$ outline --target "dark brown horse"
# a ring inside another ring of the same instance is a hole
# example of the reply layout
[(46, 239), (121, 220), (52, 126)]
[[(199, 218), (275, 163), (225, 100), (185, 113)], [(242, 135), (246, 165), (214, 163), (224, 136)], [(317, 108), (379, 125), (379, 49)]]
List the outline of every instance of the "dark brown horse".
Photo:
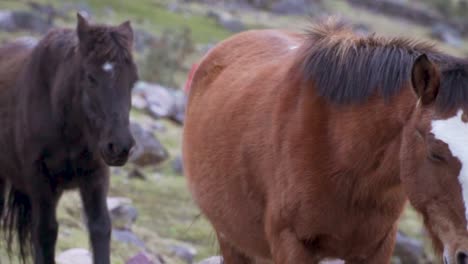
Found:
[(184, 135), (184, 158), (190, 188), (196, 201), (215, 228), (225, 264), (246, 264), (272, 261), (277, 264), (311, 264), (327, 258), (340, 258), (349, 263), (385, 264), (390, 261), (397, 229), (397, 221), (408, 197), (412, 204), (422, 215), (437, 252), (443, 255), (446, 263), (468, 264), (467, 205), (468, 201), (468, 63), (438, 52), (430, 45), (397, 38), (389, 39), (374, 36), (366, 37), (357, 36), (345, 25), (332, 19), (315, 26), (306, 36), (271, 30), (245, 32), (224, 41), (206, 55), (195, 74), (189, 96)]
[(106, 202), (109, 181), (108, 166), (119, 166), (124, 164), (134, 143), (129, 128), (129, 115), (132, 85), (137, 79), (137, 70), (131, 55), (133, 32), (129, 21), (117, 26), (91, 25), (79, 14), (77, 30), (59, 29), (50, 32), (34, 46), (20, 41), (0, 47), (0, 143), (2, 150), (0, 157), (0, 203), (3, 214), (2, 224), (7, 234), (7, 243), (10, 249), (15, 236), (20, 244), (20, 254), (23, 260), (32, 252), (36, 264), (54, 263), (54, 253), (58, 230), (56, 207), (62, 193), (67, 189), (76, 188), (80, 191), (86, 215), (93, 255), (94, 263), (104, 264), (109, 263), (111, 227)]

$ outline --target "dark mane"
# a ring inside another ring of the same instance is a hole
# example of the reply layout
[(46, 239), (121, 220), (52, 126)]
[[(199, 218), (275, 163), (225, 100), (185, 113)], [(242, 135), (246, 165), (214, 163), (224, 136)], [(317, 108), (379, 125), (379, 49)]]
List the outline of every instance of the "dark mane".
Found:
[(467, 89), (460, 87), (468, 81), (468, 73), (462, 62), (457, 62), (457, 59), (441, 53), (436, 50), (433, 45), (425, 42), (420, 42), (404, 38), (386, 38), (374, 35), (366, 36), (360, 36), (354, 33), (349, 25), (339, 20), (332, 18), (317, 24), (307, 33), (307, 39), (298, 52), (298, 65), (306, 82), (312, 82), (320, 95), (332, 102), (340, 104), (361, 103), (373, 95), (377, 94), (382, 96), (386, 99), (399, 92), (411, 78), (411, 71), (414, 60), (421, 54), (426, 54), (440, 66), (443, 73), (441, 95), (437, 103), (443, 108), (455, 106), (468, 99)]
[(447, 64), (441, 66), (441, 73), (442, 71), (441, 87), (436, 102), (438, 107), (444, 110), (456, 109), (461, 108), (468, 108), (468, 61), (459, 60), (455, 60)]

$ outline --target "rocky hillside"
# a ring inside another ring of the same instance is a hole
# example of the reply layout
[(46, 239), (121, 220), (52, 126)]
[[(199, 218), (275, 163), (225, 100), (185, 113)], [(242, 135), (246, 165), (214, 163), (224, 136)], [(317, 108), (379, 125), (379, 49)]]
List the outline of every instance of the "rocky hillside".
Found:
[[(195, 263), (219, 253), (215, 237), (208, 222), (203, 218), (191, 199), (185, 184), (181, 157), (181, 133), (184, 119), (185, 95), (183, 89), (186, 78), (193, 64), (197, 62), (205, 52), (219, 41), (239, 31), (254, 28), (281, 27), (296, 30), (306, 29), (310, 18), (315, 19), (329, 14), (340, 15), (354, 24), (356, 29), (365, 34), (374, 31), (387, 35), (402, 35), (436, 41), (445, 50), (451, 53), (464, 56), (468, 54), (466, 21), (456, 16), (446, 15), (451, 9), (440, 11), (436, 1), (383, 0), (379, 1), (359, 0), (340, 1), (298, 0), (239, 0), (225, 1), (203, 0), (140, 0), (136, 1), (118, 0), (1, 0), (0, 5), (0, 43), (19, 37), (38, 37), (52, 27), (74, 25), (75, 12), (80, 11), (97, 22), (117, 23), (130, 18), (135, 29), (135, 54), (142, 79), (134, 89), (132, 117), (132, 131), (137, 140), (137, 148), (128, 165), (123, 168), (113, 169), (112, 186), (108, 202), (113, 221), (112, 263), (170, 263)], [(71, 192), (64, 196), (59, 207), (60, 232), (57, 250), (58, 262), (64, 264), (90, 264), (86, 229), (84, 225), (80, 201), (77, 193)], [(432, 252), (419, 218), (409, 207), (400, 221), (400, 233), (393, 263), (409, 264), (420, 263), (433, 263)], [(7, 258), (0, 248), (0, 263), (17, 263)], [(216, 257), (202, 263), (220, 263)]]

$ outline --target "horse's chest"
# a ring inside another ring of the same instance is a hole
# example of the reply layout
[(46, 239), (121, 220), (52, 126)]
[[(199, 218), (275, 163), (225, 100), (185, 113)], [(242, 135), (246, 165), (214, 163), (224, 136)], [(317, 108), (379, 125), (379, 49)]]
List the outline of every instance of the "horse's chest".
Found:
[(346, 204), (346, 206), (339, 208), (330, 209), (330, 218), (323, 222), (318, 229), (325, 232), (318, 231), (320, 248), (324, 249), (324, 254), (330, 256), (338, 256), (343, 258), (358, 259), (364, 259), (376, 249), (382, 242), (386, 238), (396, 231), (395, 224), (400, 214), (406, 197), (398, 191), (387, 194), (391, 197), (381, 198), (381, 203), (369, 203), (356, 205)]
[(72, 150), (64, 148), (62, 151), (58, 151), (43, 159), (44, 171), (51, 180), (58, 186), (64, 189), (76, 188), (81, 180), (92, 173), (97, 168), (98, 164), (96, 159), (92, 153), (88, 149), (84, 148), (74, 149)]

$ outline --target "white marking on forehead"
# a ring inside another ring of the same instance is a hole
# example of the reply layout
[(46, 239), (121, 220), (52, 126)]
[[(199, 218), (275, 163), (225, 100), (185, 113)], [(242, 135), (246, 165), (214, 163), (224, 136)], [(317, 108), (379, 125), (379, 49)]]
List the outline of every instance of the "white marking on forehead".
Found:
[(465, 216), (468, 221), (468, 123), (463, 122), (462, 117), (463, 111), (459, 110), (455, 116), (445, 120), (436, 120), (432, 121), (432, 132), (436, 138), (446, 143), (448, 146), (453, 156), (457, 157), (461, 163), (461, 168), (459, 176), (458, 174), (458, 179), (461, 185), (463, 199), (465, 207)]
[(294, 50), (298, 48), (300, 46), (297, 45), (293, 45), (295, 46), (291, 46), (290, 45), (289, 50)]
[(114, 66), (114, 64), (110, 62), (105, 62), (102, 67), (103, 70), (107, 72), (111, 72), (113, 70)]

